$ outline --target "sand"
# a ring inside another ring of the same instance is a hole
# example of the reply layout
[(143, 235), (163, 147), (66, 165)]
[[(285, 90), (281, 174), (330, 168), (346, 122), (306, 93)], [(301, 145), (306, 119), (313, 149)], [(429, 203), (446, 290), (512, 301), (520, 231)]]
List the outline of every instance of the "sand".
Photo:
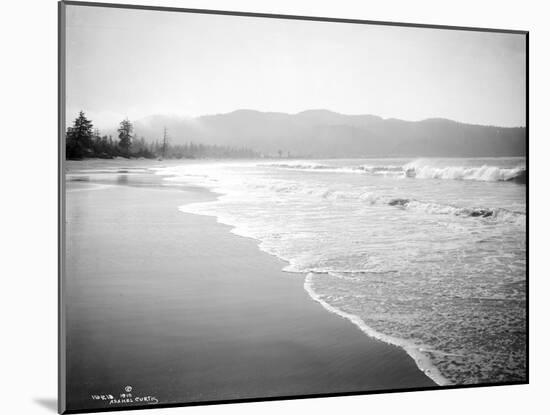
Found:
[[(67, 409), (72, 410), (153, 404), (165, 404), (386, 390), (436, 386), (403, 350), (368, 337), (349, 321), (326, 310), (309, 296), (304, 288), (304, 275), (283, 272), (284, 262), (259, 250), (256, 241), (231, 234), (228, 226), (218, 224), (215, 218), (181, 213), (177, 207), (183, 204), (214, 199), (215, 195), (202, 188), (162, 186), (158, 175), (130, 173), (84, 173), (67, 182), (66, 213), (66, 274), (65, 279), (67, 327)], [(132, 386), (131, 397), (122, 398), (126, 386)]]

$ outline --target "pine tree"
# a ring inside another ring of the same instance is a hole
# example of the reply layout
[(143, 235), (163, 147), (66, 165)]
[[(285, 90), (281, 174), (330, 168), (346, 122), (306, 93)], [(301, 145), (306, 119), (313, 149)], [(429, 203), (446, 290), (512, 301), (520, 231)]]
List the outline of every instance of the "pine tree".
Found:
[(70, 159), (79, 159), (92, 153), (93, 125), (91, 121), (87, 119), (83, 111), (80, 111), (78, 116), (75, 120), (72, 127), (68, 128), (66, 136), (66, 157)]
[(132, 138), (133, 126), (131, 122), (127, 119), (126, 119), (121, 122), (118, 130), (119, 136), (119, 146), (123, 155), (129, 156), (130, 147), (132, 143)]

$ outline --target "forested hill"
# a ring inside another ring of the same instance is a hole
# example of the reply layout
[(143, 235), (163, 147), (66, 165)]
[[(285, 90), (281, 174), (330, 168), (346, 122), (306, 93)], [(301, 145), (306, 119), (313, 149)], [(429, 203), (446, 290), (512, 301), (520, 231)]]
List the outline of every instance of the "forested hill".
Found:
[(135, 121), (136, 132), (141, 136), (156, 138), (165, 126), (168, 130), (173, 144), (184, 143), (192, 141), (211, 145), (242, 146), (270, 155), (275, 155), (280, 152), (300, 156), (327, 157), (394, 156), (437, 156), (441, 157), (510, 156), (524, 156), (526, 152), (526, 129), (522, 127), (511, 128), (466, 124), (444, 119), (430, 119), (414, 122), (395, 119), (385, 119), (372, 115), (345, 115), (325, 110), (310, 110), (295, 114), (256, 111), (252, 110), (238, 110), (230, 113), (188, 118), (159, 115), (151, 116)]

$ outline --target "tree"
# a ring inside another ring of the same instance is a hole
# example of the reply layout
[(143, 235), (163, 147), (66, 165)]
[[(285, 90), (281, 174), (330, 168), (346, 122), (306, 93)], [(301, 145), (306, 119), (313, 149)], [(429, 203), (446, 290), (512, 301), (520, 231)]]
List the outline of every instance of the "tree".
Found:
[(132, 137), (133, 127), (132, 123), (127, 119), (126, 119), (121, 122), (118, 130), (119, 136), (119, 146), (121, 150), (124, 155), (129, 156), (129, 152), (132, 141)]
[(87, 119), (83, 111), (80, 111), (78, 116), (73, 123), (73, 126), (68, 128), (66, 136), (66, 157), (70, 159), (79, 159), (92, 152), (93, 125), (91, 121)]
[(162, 150), (162, 158), (164, 158), (166, 157), (167, 141), (168, 143), (167, 131), (166, 127), (164, 127), (163, 141)]

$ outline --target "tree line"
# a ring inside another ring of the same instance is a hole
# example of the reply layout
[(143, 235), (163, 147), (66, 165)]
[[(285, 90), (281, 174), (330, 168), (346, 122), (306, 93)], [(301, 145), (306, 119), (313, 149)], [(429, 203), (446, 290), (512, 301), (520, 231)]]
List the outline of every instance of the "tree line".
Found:
[(143, 137), (138, 138), (134, 133), (133, 124), (127, 119), (121, 121), (117, 130), (119, 136), (115, 139), (110, 135), (100, 135), (99, 130), (93, 128), (93, 122), (86, 117), (83, 111), (80, 111), (72, 126), (68, 127), (66, 133), (66, 158), (76, 160), (87, 158), (103, 158), (108, 159), (117, 157), (132, 158), (146, 158), (150, 159), (163, 158), (258, 158), (260, 154), (250, 149), (214, 145), (198, 144), (191, 142), (179, 145), (173, 145), (167, 142), (166, 132), (162, 140), (148, 141)]

